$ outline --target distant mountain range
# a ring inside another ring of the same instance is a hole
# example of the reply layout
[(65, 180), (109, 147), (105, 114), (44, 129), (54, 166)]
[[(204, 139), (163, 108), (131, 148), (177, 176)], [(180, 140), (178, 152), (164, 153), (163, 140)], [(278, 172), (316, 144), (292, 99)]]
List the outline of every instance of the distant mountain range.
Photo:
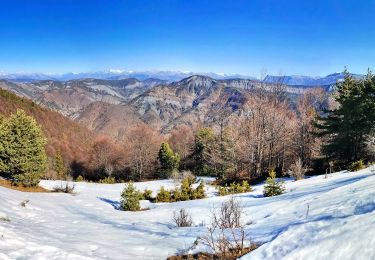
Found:
[[(55, 74), (31, 73), (0, 73), (0, 79), (4, 79), (15, 82), (21, 82), (25, 83), (43, 80), (65, 81), (90, 78), (108, 80), (120, 80), (132, 78), (142, 81), (150, 79), (155, 80), (159, 80), (170, 83), (179, 81), (185, 78), (195, 75), (200, 75), (209, 77), (217, 80), (236, 79), (248, 79), (261, 81), (254, 77), (237, 74), (202, 73), (174, 71), (134, 71), (112, 70), (106, 71), (88, 72)], [(264, 83), (274, 83), (283, 84), (291, 86), (329, 86), (334, 84), (338, 81), (343, 80), (345, 74), (341, 73), (335, 73), (322, 77), (316, 77), (300, 75), (281, 76), (267, 75), (264, 79)], [(363, 75), (353, 74), (354, 77), (359, 78)]]
[[(335, 83), (344, 79), (344, 74), (342, 73), (335, 73), (322, 77), (300, 76), (296, 75), (288, 76), (277, 76), (267, 75), (264, 80), (267, 83), (276, 83), (283, 84), (291, 86), (298, 86), (296, 85), (305, 86), (327, 86), (335, 84)], [(352, 74), (355, 78), (360, 78), (364, 75)]]
[(134, 78), (142, 81), (146, 79), (157, 79), (165, 81), (170, 82), (178, 81), (183, 79), (197, 74), (210, 77), (216, 79), (230, 79), (234, 78), (247, 79), (255, 79), (255, 77), (248, 76), (237, 74), (202, 73), (187, 72), (173, 71), (133, 71), (111, 70), (106, 71), (90, 72), (55, 74), (31, 73), (0, 73), (0, 79), (4, 79), (17, 82), (24, 82), (24, 83), (43, 80), (53, 80), (64, 81), (88, 78), (101, 79), (115, 80), (119, 80), (131, 78)]
[[(30, 82), (19, 82), (12, 80), (0, 79), (0, 88), (10, 91), (18, 95), (34, 101), (38, 104), (56, 111), (68, 117), (101, 134), (106, 134), (119, 139), (125, 136), (131, 127), (144, 123), (161, 132), (168, 132), (174, 127), (181, 124), (192, 126), (196, 124), (204, 125), (214, 121), (216, 116), (221, 110), (230, 109), (232, 118), (244, 115), (244, 105), (251, 96), (253, 91), (262, 87), (266, 89), (272, 88), (274, 84), (250, 79), (215, 79), (211, 77), (199, 75), (194, 75), (178, 81), (170, 82), (166, 80), (151, 78), (140, 80), (135, 78), (117, 79), (105, 79), (83, 78), (64, 81), (52, 80), (34, 80)], [(292, 96), (298, 95), (307, 87), (295, 86), (287, 86), (286, 91)]]

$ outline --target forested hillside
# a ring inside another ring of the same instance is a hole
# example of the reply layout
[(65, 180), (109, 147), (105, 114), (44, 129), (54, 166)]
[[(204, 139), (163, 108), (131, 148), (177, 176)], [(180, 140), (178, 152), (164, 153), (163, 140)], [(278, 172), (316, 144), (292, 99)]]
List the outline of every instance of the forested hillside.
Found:
[(67, 164), (76, 159), (81, 157), (88, 152), (95, 135), (89, 130), (68, 118), (58, 113), (42, 107), (29, 100), (20, 97), (5, 90), (0, 89), (0, 115), (6, 117), (20, 109), (24, 110), (29, 115), (36, 119), (36, 120), (42, 127), (42, 131), (47, 139), (46, 150), (51, 166), (53, 157), (59, 152), (63, 155), (64, 160)]

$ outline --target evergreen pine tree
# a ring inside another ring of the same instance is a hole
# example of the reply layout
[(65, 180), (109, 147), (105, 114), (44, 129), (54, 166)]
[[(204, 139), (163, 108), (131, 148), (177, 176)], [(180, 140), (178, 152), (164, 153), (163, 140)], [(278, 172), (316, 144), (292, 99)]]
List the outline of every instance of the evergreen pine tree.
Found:
[(228, 130), (224, 130), (220, 135), (215, 138), (213, 153), (213, 157), (211, 155), (212, 163), (215, 167), (218, 176), (224, 179), (228, 173), (235, 171), (235, 143), (232, 138)]
[(328, 111), (328, 116), (320, 116), (316, 125), (319, 130), (318, 135), (328, 137), (328, 142), (323, 147), (323, 151), (328, 157), (338, 159), (340, 162), (345, 163), (358, 160), (365, 156), (366, 138), (374, 128), (375, 124), (375, 76), (369, 71), (366, 77), (362, 80), (356, 80), (345, 70), (345, 77), (343, 81), (336, 84), (336, 92), (334, 98), (339, 105), (337, 109)]
[(54, 165), (54, 171), (56, 172), (57, 176), (59, 179), (63, 179), (66, 178), (67, 170), (66, 168), (61, 154), (59, 150), (54, 157), (54, 162), (53, 167)]
[(214, 169), (211, 163), (212, 161), (212, 157), (214, 146), (215, 138), (215, 134), (211, 128), (205, 127), (207, 128), (201, 128), (198, 132), (195, 137), (195, 141), (193, 155), (195, 162), (195, 171), (196, 175), (211, 175), (214, 173)]
[(17, 110), (15, 114), (11, 115), (9, 119), (2, 120), (0, 131), (0, 174), (13, 178), (14, 182), (26, 186), (36, 186), (46, 169), (47, 163), (47, 158), (44, 146), (46, 144), (46, 140), (43, 135), (40, 125), (32, 117), (27, 116), (25, 112), (21, 110)]
[(126, 211), (136, 211), (140, 210), (140, 198), (141, 200), (143, 194), (136, 189), (132, 182), (129, 182), (125, 187), (121, 195), (121, 208)]
[(172, 149), (170, 147), (168, 143), (163, 142), (161, 145), (158, 155), (160, 166), (159, 172), (162, 177), (169, 177), (171, 174), (173, 170), (178, 169), (179, 165), (180, 159), (179, 155), (174, 153)]
[(269, 171), (269, 176), (266, 181), (266, 185), (264, 187), (264, 191), (263, 193), (265, 197), (269, 197), (274, 196), (281, 195), (285, 190), (283, 182), (278, 182), (276, 179), (276, 173), (273, 169)]

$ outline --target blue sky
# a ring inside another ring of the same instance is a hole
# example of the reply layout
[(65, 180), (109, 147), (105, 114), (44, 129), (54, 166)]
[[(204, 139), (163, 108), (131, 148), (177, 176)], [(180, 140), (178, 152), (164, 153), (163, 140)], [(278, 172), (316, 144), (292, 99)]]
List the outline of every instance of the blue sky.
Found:
[(141, 70), (176, 70), (200, 72), (237, 73), (248, 75), (259, 76), (260, 71), (266, 70), (268, 74), (287, 74), (324, 75), (342, 70), (346, 65), (353, 73), (364, 73), (369, 67), (375, 69), (375, 1), (321, 0), (302, 1), (266, 0), (232, 0), (228, 1), (192, 0), (138, 0), (130, 1), (110, 0), (106, 1), (54, 0), (2, 0), (1, 5), (0, 32), (0, 71), (11, 72), (42, 72), (47, 73), (92, 71), (110, 69)]

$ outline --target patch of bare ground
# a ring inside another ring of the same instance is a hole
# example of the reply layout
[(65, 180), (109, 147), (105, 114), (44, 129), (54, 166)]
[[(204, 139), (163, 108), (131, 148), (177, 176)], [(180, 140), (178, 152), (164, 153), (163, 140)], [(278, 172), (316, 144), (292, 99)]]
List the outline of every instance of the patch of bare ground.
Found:
[(201, 252), (194, 254), (189, 254), (173, 256), (168, 257), (167, 260), (234, 260), (254, 250), (259, 246), (254, 244), (249, 247), (245, 247), (240, 253), (223, 255), (206, 253), (205, 252)]

